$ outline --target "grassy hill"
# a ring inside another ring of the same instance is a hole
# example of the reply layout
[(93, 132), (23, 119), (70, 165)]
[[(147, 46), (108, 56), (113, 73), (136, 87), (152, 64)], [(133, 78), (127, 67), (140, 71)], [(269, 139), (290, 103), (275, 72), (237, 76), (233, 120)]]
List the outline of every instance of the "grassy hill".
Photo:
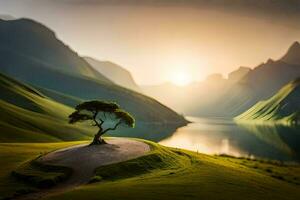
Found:
[(238, 121), (254, 121), (259, 122), (270, 121), (274, 121), (286, 123), (300, 123), (300, 80), (299, 78), (285, 86), (277, 92), (274, 96), (267, 100), (259, 102), (252, 107), (248, 110), (235, 118)]
[(0, 91), (1, 89), (0, 98), (0, 142), (39, 142), (62, 141), (86, 139), (93, 133), (93, 129), (90, 128), (83, 125), (69, 125), (67, 121), (67, 116), (74, 110), (45, 96), (35, 89), (27, 85), (21, 83), (4, 75), (0, 74)]
[[(65, 199), (100, 199), (147, 199), (151, 200), (170, 199), (249, 199), (253, 200), (264, 199), (285, 199), (289, 200), (298, 199), (300, 194), (299, 187), (299, 174), (300, 170), (299, 166), (289, 165), (285, 165), (275, 162), (256, 160), (236, 159), (236, 158), (205, 155), (173, 148), (164, 147), (157, 144), (146, 141), (153, 149), (144, 156), (131, 160), (115, 164), (99, 167), (95, 172), (98, 182), (81, 186), (71, 191), (64, 191), (64, 192), (46, 199), (64, 200)], [(66, 143), (30, 144), (0, 144), (0, 152), (3, 157), (0, 162), (5, 164), (0, 165), (0, 193), (3, 197), (13, 195), (17, 190), (18, 194), (36, 190), (34, 186), (18, 181), (9, 175), (12, 170), (16, 170), (19, 166), (23, 165), (43, 152), (76, 144), (77, 143)], [(48, 179), (61, 174), (47, 172), (42, 169), (31, 168), (23, 172), (31, 176), (41, 179)]]
[[(89, 136), (95, 133), (97, 129), (91, 128), (83, 124), (71, 125), (67, 123), (67, 116), (73, 111), (73, 107), (84, 100), (70, 95), (65, 92), (59, 92), (55, 90), (39, 87), (33, 87), (19, 82), (0, 73), (0, 107), (1, 113), (0, 121), (1, 127), (0, 142), (46, 142), (64, 140), (68, 140), (89, 139)], [(148, 112), (145, 117), (141, 116), (134, 129), (128, 128), (121, 128), (110, 133), (115, 136), (132, 137), (142, 138), (157, 141), (163, 139), (173, 133), (178, 126), (186, 121), (178, 121), (178, 116), (172, 111), (155, 101), (145, 97), (145, 101), (142, 106), (146, 109), (139, 112), (144, 113)], [(94, 92), (101, 91), (101, 88), (96, 88), (98, 82), (95, 82)], [(59, 78), (68, 78), (64, 75), (61, 77), (53, 76), (59, 84)], [(157, 113), (166, 109), (171, 115), (165, 112)], [(71, 77), (68, 81), (72, 84)], [(133, 104), (134, 107), (134, 100), (130, 100)], [(133, 94), (139, 95), (137, 92)], [(155, 110), (156, 107), (160, 110)], [(158, 104), (161, 108), (157, 107)], [(108, 97), (102, 99), (108, 99)]]

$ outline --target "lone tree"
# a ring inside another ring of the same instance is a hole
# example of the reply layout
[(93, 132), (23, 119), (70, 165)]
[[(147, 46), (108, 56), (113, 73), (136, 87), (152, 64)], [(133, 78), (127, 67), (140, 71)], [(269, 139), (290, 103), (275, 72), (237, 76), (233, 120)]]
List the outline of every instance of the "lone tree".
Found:
[[(103, 144), (106, 142), (100, 137), (109, 131), (116, 130), (120, 125), (124, 125), (133, 128), (135, 123), (134, 118), (130, 114), (125, 111), (121, 109), (119, 105), (113, 102), (109, 102), (101, 101), (93, 100), (95, 101), (90, 101), (84, 102), (76, 106), (75, 110), (69, 117), (69, 123), (73, 124), (77, 122), (88, 121), (92, 121), (94, 126), (98, 126), (99, 130), (95, 135), (93, 141), (90, 145), (96, 145)], [(109, 121), (114, 124), (111, 127), (104, 129), (104, 125), (105, 121)]]

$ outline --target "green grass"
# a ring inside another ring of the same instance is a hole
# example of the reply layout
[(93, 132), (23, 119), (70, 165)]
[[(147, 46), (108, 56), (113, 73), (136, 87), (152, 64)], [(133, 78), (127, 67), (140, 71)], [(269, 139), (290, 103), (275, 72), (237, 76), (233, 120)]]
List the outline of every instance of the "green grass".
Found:
[(1, 92), (0, 97), (0, 142), (55, 142), (59, 141), (82, 140), (89, 139), (95, 130), (85, 125), (72, 125), (68, 124), (68, 115), (73, 112), (73, 109), (55, 101), (43, 95), (33, 88), (29, 86), (16, 81), (6, 76), (0, 74), (0, 88)]
[(249, 199), (298, 199), (300, 196), (300, 188), (297, 181), (300, 177), (298, 165), (294, 167), (263, 162), (225, 157), (204, 155), (182, 150), (164, 147), (150, 142), (153, 150), (144, 156), (133, 160), (101, 167), (96, 170), (96, 176), (90, 181), (95, 183), (89, 184), (57, 196), (46, 198), (52, 200), (83, 199), (87, 198), (91, 200), (96, 199), (147, 199), (151, 200), (160, 199)]
[(300, 79), (296, 79), (298, 80), (293, 81), (285, 86), (274, 95), (274, 96), (267, 100), (259, 102), (252, 107), (248, 110), (234, 118), (238, 122), (243, 122), (264, 123), (268, 122), (275, 123), (273, 122), (284, 124), (292, 124), (296, 123), (300, 118)]
[[(286, 165), (274, 161), (254, 160), (224, 156), (211, 156), (173, 148), (164, 147), (155, 143), (144, 141), (151, 146), (151, 151), (142, 157), (119, 163), (100, 167), (96, 169), (95, 176), (91, 179), (91, 183), (77, 188), (59, 195), (46, 198), (51, 200), (78, 199), (142, 199), (211, 199), (297, 199), (300, 197), (300, 169), (299, 165)], [(0, 166), (0, 191), (1, 197), (9, 196), (16, 193), (24, 193), (36, 190), (38, 185), (29, 184), (11, 176), (11, 171), (15, 170), (26, 174), (28, 177), (33, 176), (35, 180), (33, 182), (38, 184), (42, 180), (52, 180), (66, 173), (60, 168), (49, 168), (49, 166), (33, 166), (30, 161), (34, 160), (37, 156), (56, 149), (78, 144), (83, 142), (64, 142), (62, 143), (47, 143), (37, 144), (33, 143), (21, 144), (16, 143), (12, 144), (4, 143), (0, 144), (0, 151), (1, 155)]]
[(191, 157), (180, 150), (171, 149), (163, 146), (159, 146), (155, 143), (147, 141), (143, 141), (151, 146), (151, 152), (144, 156), (134, 159), (128, 161), (110, 165), (104, 166), (99, 167), (95, 172), (95, 177), (101, 177), (101, 180), (114, 180), (126, 178), (144, 174), (152, 172), (154, 170), (163, 170), (171, 172), (175, 170), (185, 168), (192, 161)]
[[(11, 172), (17, 169), (30, 161), (34, 159), (38, 156), (47, 152), (73, 145), (83, 143), (81, 142), (62, 142), (60, 143), (40, 143), (42, 144), (34, 143), (0, 143), (0, 153), (1, 157), (0, 162), (0, 199), (6, 197), (11, 196), (16, 193), (25, 193), (36, 189), (32, 186), (24, 183), (25, 182), (20, 181), (12, 176)], [(35, 170), (34, 174), (35, 173), (41, 173), (40, 170)], [(45, 175), (44, 173), (40, 175)], [(46, 175), (49, 176), (49, 174)]]
[(17, 170), (12, 171), (12, 176), (20, 180), (28, 183), (38, 188), (48, 188), (54, 186), (63, 181), (69, 178), (72, 173), (72, 169), (67, 167), (62, 166), (50, 165), (46, 165), (34, 160), (31, 161), (23, 164), (16, 169)]
[[(74, 111), (72, 107), (84, 100), (69, 94), (65, 91), (59, 91), (47, 88), (38, 87), (39, 91), (33, 87), (15, 80), (7, 76), (0, 73), (0, 133), (0, 142), (48, 142), (84, 140), (88, 139), (97, 132), (96, 128), (86, 123), (72, 124), (68, 124), (68, 115)], [(121, 128), (112, 133), (117, 135), (156, 139), (160, 137), (164, 137), (164, 134), (153, 134), (152, 131), (147, 132), (149, 126), (153, 126), (157, 129), (167, 124), (171, 129), (175, 129), (181, 125), (185, 125), (187, 122), (183, 117), (178, 115), (166, 107), (152, 99), (135, 92), (114, 85), (101, 85), (96, 80), (90, 82), (87, 80), (80, 83), (76, 81), (77, 85), (73, 85), (71, 89), (80, 94), (84, 94), (88, 90), (93, 95), (105, 95), (100, 97), (92, 96), (85, 96), (85, 98), (95, 98), (116, 101), (118, 100), (109, 96), (116, 95), (126, 99), (119, 104), (126, 108), (128, 107), (122, 104), (126, 101), (132, 108), (128, 110), (135, 117), (137, 126), (133, 129), (125, 128)], [(78, 90), (77, 86), (81, 87), (83, 83), (86, 83), (84, 90)], [(165, 129), (159, 133), (170, 133)], [(62, 76), (61, 80), (65, 80), (66, 77)], [(62, 85), (58, 83), (58, 86)]]
[(260, 173), (265, 174), (274, 178), (277, 179), (297, 185), (300, 187), (300, 166), (297, 164), (285, 164), (281, 162), (277, 161), (259, 159), (239, 158), (234, 158), (230, 156), (222, 156), (223, 159), (231, 162), (236, 163), (255, 170)]
[[(27, 110), (8, 103), (4, 102), (0, 100), (0, 125), (1, 123), (0, 132), (1, 130), (0, 139), (1, 142), (55, 142), (59, 141), (82, 140), (89, 139), (95, 130), (81, 125), (72, 125), (68, 124), (67, 119), (67, 111), (57, 108), (61, 113), (61, 115), (66, 115), (64, 119), (47, 114), (40, 113)], [(55, 109), (49, 105), (49, 109)]]

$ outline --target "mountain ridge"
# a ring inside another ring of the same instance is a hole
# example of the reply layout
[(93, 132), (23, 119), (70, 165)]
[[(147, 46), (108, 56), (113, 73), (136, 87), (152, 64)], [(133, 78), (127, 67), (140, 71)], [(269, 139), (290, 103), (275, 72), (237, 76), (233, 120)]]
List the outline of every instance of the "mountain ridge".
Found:
[[(72, 50), (69, 46), (65, 45), (62, 41), (57, 38), (55, 33), (47, 27), (42, 24), (30, 19), (22, 18), (20, 19), (10, 20), (8, 21), (4, 20), (0, 20), (0, 40), (1, 44), (0, 49), (2, 51), (9, 51), (24, 55), (40, 61), (41, 62), (48, 63), (51, 68), (77, 74), (99, 79), (106, 82), (110, 82), (111, 81), (95, 70), (83, 59), (79, 57), (77, 53)], [(6, 63), (1, 63), (4, 65)]]
[(299, 65), (300, 65), (300, 43), (297, 41), (295, 41), (290, 47), (287, 52), (280, 60), (290, 64)]
[(100, 61), (94, 58), (90, 57), (84, 57), (85, 60), (93, 67), (102, 74), (115, 83), (123, 87), (125, 87), (132, 90), (140, 92), (140, 88), (139, 87), (134, 80), (130, 72), (126, 69), (121, 66), (110, 61)]
[(243, 113), (235, 118), (239, 123), (239, 121), (252, 122), (282, 122), (290, 124), (296, 124), (300, 123), (300, 77), (293, 81), (292, 81), (279, 90), (275, 95), (268, 99), (264, 101), (259, 102)]
[[(268, 59), (267, 61), (261, 64), (254, 68), (235, 84), (223, 91), (225, 93), (218, 99), (212, 99), (210, 104), (203, 106), (195, 112), (191, 113), (200, 116), (207, 116), (230, 117), (234, 117), (244, 112), (253, 106), (259, 101), (270, 98), (272, 96), (281, 88), (288, 83), (293, 80), (300, 76), (300, 65), (292, 63), (288, 63), (282, 59), (276, 60)], [(284, 57), (289, 57), (296, 58), (300, 57), (300, 52), (293, 50), (298, 46), (298, 42), (294, 42), (290, 47)]]

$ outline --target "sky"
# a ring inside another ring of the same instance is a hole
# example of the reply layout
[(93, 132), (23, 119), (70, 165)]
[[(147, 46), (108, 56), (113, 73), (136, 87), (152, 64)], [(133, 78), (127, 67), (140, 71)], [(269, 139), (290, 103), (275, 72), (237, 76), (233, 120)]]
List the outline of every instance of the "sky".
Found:
[(129, 0), (6, 0), (0, 0), (0, 14), (7, 14), (17, 17), (25, 17), (34, 19), (46, 25), (56, 32), (56, 36), (81, 55), (94, 57), (100, 60), (109, 60), (118, 64), (129, 70), (137, 83), (142, 85), (157, 84), (169, 81), (176, 81), (186, 82), (203, 80), (208, 75), (212, 73), (221, 73), (225, 75), (241, 66), (255, 67), (269, 58), (277, 59), (281, 57), (292, 43), (296, 40), (300, 41), (300, 4), (298, 0), (269, 0), (259, 1), (239, 0), (216, 0), (212, 1), (196, 0), (185, 1), (181, 0), (147, 0), (143, 1)]

